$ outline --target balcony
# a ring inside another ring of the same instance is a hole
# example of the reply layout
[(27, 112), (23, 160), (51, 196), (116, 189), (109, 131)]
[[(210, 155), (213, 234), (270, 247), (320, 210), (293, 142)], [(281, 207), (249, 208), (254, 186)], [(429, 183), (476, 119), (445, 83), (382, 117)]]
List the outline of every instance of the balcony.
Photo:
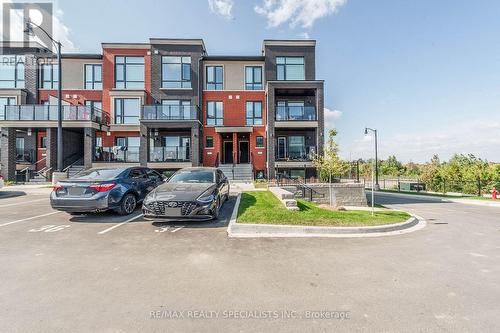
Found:
[(279, 146), (276, 152), (276, 161), (299, 162), (311, 162), (317, 152), (316, 146), (292, 146), (290, 145), (286, 150), (283, 146)]
[(316, 108), (313, 106), (276, 106), (276, 121), (317, 121)]
[[(7, 105), (0, 115), (0, 121), (58, 121), (58, 105)], [(109, 125), (110, 121), (109, 116), (106, 112), (90, 106), (62, 105), (62, 120), (64, 121), (93, 122), (102, 125)]]
[(96, 147), (95, 152), (93, 159), (93, 162), (121, 163), (139, 163), (139, 146), (124, 146), (126, 147), (118, 146), (114, 147)]
[(158, 105), (145, 105), (142, 110), (141, 119), (142, 120), (174, 121), (198, 120), (198, 106), (190, 106)]
[(166, 146), (162, 147), (150, 147), (149, 162), (187, 162), (191, 161), (190, 151), (189, 147), (177, 146)]

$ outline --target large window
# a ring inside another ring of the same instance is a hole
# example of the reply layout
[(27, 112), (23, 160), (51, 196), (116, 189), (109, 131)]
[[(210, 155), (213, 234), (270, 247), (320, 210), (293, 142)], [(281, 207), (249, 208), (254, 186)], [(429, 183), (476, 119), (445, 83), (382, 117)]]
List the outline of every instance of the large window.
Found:
[(162, 88), (191, 88), (191, 57), (169, 56), (162, 56)]
[(130, 56), (116, 56), (115, 59), (115, 87), (125, 89), (144, 89), (144, 57)]
[(162, 119), (192, 119), (190, 112), (191, 112), (191, 100), (162, 100)]
[(211, 101), (207, 102), (207, 125), (223, 125), (223, 102), (221, 101)]
[(117, 98), (114, 103), (114, 107), (115, 123), (118, 124), (139, 124), (140, 106), (140, 99), (136, 98)]
[(277, 69), (277, 80), (305, 80), (304, 57), (276, 57)]
[(258, 101), (249, 101), (247, 102), (246, 103), (246, 124), (249, 125), (262, 125), (262, 102)]
[(264, 146), (264, 140), (263, 136), (256, 136), (256, 147), (259, 148), (263, 148)]
[(102, 88), (102, 65), (100, 64), (85, 64), (85, 89), (94, 90), (101, 90)]
[(59, 71), (58, 66), (57, 64), (42, 64), (41, 67), (41, 85), (43, 89), (57, 89), (59, 84), (58, 79), (58, 75)]
[(289, 153), (289, 157), (293, 159), (298, 159), (303, 158), (306, 154), (305, 141), (305, 137), (303, 136), (289, 136), (288, 139), (289, 146), (288, 149)]
[(24, 73), (25, 63), (24, 65), (25, 60), (24, 56), (8, 55), (2, 55), (0, 58), (0, 88), (25, 88), (25, 77)]
[(262, 80), (262, 67), (260, 66), (247, 66), (245, 69), (245, 89), (248, 90), (261, 90), (263, 89)]
[(314, 116), (314, 114), (310, 115), (305, 112), (306, 110), (304, 101), (278, 101), (276, 109), (276, 120), (312, 120), (307, 116)]
[(209, 90), (222, 90), (223, 88), (223, 67), (221, 66), (207, 66), (206, 69), (206, 89)]

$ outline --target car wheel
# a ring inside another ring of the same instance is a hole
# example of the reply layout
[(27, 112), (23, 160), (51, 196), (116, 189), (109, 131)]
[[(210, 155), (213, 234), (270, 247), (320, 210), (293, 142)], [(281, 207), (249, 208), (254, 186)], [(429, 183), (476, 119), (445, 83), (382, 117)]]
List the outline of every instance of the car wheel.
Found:
[(127, 215), (131, 214), (135, 210), (137, 203), (136, 197), (132, 194), (130, 193), (124, 196), (118, 209), (116, 210), (119, 215)]
[(219, 215), (220, 207), (220, 202), (219, 198), (217, 198), (216, 205), (215, 209), (212, 216), (212, 220), (214, 220), (214, 221), (218, 219)]

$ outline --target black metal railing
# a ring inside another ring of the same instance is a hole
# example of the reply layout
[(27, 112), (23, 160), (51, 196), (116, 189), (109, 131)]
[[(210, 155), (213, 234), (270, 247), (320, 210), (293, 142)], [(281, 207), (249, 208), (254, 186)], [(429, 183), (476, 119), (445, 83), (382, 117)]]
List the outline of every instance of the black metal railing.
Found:
[(149, 162), (178, 162), (189, 161), (191, 160), (190, 151), (190, 147), (176, 146), (165, 146), (161, 147), (150, 147)]
[(317, 119), (316, 110), (315, 106), (276, 106), (276, 121), (313, 121)]
[(299, 179), (291, 177), (284, 173), (278, 173), (276, 176), (277, 185), (281, 187), (285, 187), (289, 186), (292, 187), (296, 187), (294, 193), (296, 197), (299, 197), (309, 201), (312, 201), (317, 198), (324, 198), (325, 194), (318, 191), (309, 186), (303, 181)]
[[(0, 114), (0, 121), (58, 121), (58, 105), (7, 105)], [(62, 121), (90, 121), (105, 125), (109, 125), (110, 122), (109, 115), (101, 110), (90, 106), (72, 105), (62, 105)]]
[(278, 150), (275, 157), (276, 161), (312, 161), (317, 151), (316, 146), (290, 146), (285, 153), (280, 153)]
[(129, 162), (132, 163), (139, 162), (139, 146), (116, 146), (114, 147), (95, 147), (95, 153), (93, 159), (94, 162), (110, 162), (125, 163)]
[(164, 105), (145, 105), (142, 109), (141, 115), (141, 119), (146, 120), (198, 120), (198, 107), (194, 106), (186, 106)]

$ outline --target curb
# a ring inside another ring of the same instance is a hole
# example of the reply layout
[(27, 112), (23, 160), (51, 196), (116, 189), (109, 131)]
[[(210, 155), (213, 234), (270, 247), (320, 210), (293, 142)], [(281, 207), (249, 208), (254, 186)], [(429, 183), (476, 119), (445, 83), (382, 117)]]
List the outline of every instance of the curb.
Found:
[(463, 198), (458, 198), (446, 197), (446, 198), (434, 196), (430, 196), (411, 194), (399, 193), (379, 191), (375, 191), (376, 194), (383, 195), (392, 196), (402, 198), (400, 197), (409, 198), (413, 198), (416, 200), (424, 200), (442, 202), (457, 203), (480, 206), (492, 207), (496, 207), (500, 208), (500, 200), (499, 202), (480, 200), (469, 199)]
[(395, 224), (374, 226), (362, 227), (333, 227), (311, 226), (273, 225), (251, 224), (238, 224), (236, 223), (241, 194), (239, 194), (236, 201), (227, 230), (228, 238), (260, 238), (315, 237), (355, 238), (364, 237), (375, 237), (397, 235), (411, 232), (422, 229), (426, 226), (426, 221), (422, 218), (416, 215), (412, 214), (408, 220)]

